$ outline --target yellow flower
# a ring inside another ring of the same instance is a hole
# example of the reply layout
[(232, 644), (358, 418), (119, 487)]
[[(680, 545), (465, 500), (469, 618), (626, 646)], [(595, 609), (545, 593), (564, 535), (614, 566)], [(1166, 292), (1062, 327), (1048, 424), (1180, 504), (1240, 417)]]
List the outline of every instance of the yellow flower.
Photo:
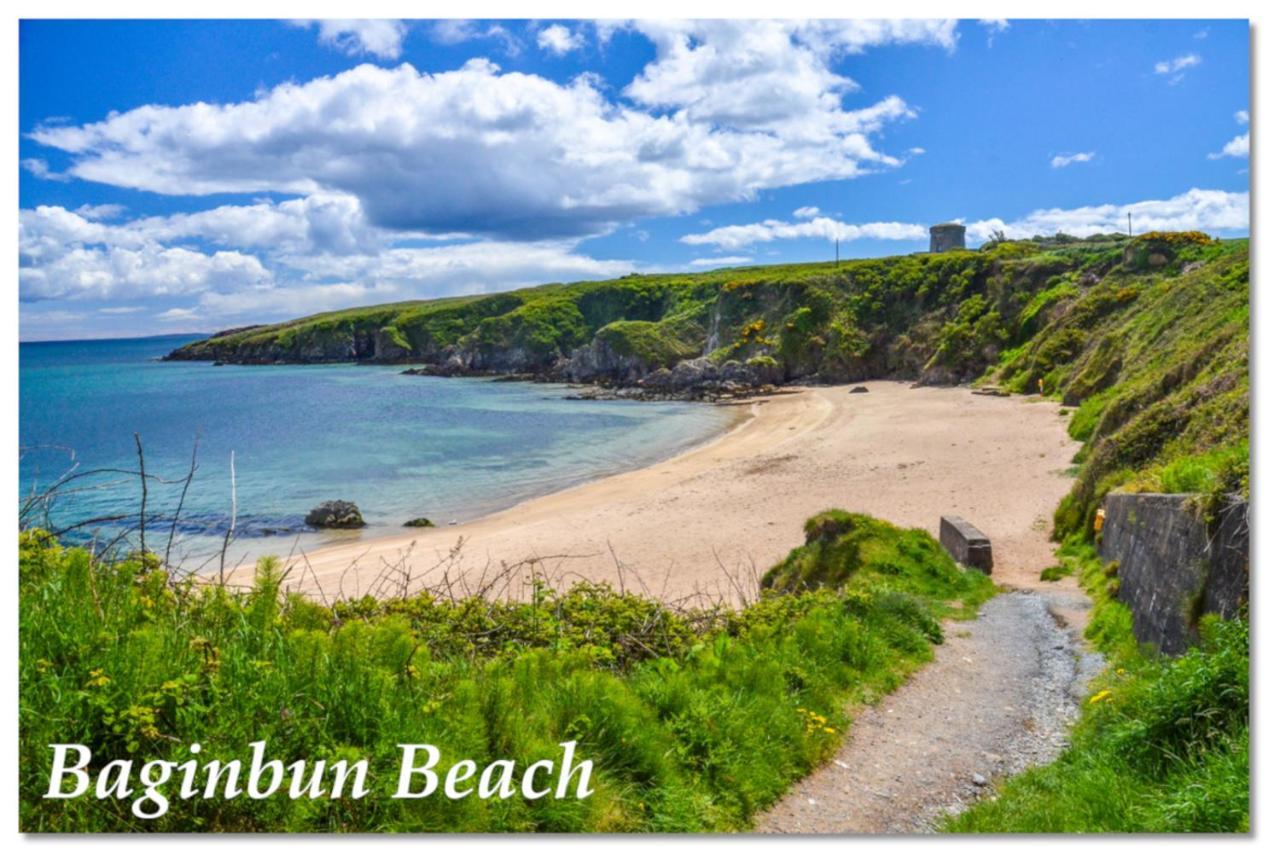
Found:
[(1108, 689), (1103, 689), (1093, 696), (1089, 701), (1090, 704), (1095, 704), (1101, 701), (1110, 699), (1112, 696), (1112, 692)]

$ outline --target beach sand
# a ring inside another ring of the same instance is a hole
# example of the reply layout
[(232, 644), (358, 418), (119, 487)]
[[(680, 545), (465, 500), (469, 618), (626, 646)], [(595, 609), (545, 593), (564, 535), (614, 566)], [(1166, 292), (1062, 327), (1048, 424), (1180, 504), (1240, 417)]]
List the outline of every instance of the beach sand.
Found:
[[(474, 521), (369, 540), (338, 540), (284, 562), (290, 569), (286, 587), (331, 601), (339, 597), (409, 593), (448, 580), (455, 594), (490, 584), (489, 592), (526, 597), (528, 576), (537, 575), (557, 585), (584, 578), (658, 596), (671, 602), (743, 602), (766, 569), (803, 541), (803, 521), (826, 508), (837, 507), (936, 532), (942, 514), (960, 514), (991, 537), (998, 583), (1037, 589), (1040, 570), (1055, 563), (1048, 539), (1054, 508), (1073, 483), (1066, 473), (1078, 445), (1068, 437), (1058, 404), (1029, 398), (976, 396), (964, 388), (913, 388), (901, 382), (872, 381), (866, 393), (850, 393), (850, 386), (798, 388), (736, 408), (744, 419), (721, 437), (666, 461), (531, 500)], [(242, 566), (232, 581), (248, 581), (252, 571)]]

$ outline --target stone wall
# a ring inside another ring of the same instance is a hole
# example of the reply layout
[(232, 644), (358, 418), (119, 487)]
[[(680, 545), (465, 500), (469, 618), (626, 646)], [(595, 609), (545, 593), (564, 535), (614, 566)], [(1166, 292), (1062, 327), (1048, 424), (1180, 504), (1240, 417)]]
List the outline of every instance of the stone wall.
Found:
[(1249, 589), (1249, 509), (1246, 501), (1230, 498), (1210, 526), (1188, 495), (1114, 493), (1106, 497), (1104, 507), (1106, 514), (1098, 551), (1105, 562), (1116, 562), (1119, 581), (1118, 598), (1132, 609), (1134, 634), (1140, 642), (1155, 644), (1165, 654), (1179, 654), (1196, 639), (1195, 624), (1204, 613), (1233, 618), (1247, 601)]

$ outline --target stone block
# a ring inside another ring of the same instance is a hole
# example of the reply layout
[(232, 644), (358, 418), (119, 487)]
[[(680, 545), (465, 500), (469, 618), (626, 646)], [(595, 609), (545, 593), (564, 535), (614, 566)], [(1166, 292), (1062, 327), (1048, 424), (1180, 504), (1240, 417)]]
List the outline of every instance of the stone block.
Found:
[(993, 558), (990, 540), (981, 532), (961, 517), (957, 516), (943, 516), (940, 521), (939, 541), (954, 559), (963, 566), (976, 568), (990, 574), (993, 568)]

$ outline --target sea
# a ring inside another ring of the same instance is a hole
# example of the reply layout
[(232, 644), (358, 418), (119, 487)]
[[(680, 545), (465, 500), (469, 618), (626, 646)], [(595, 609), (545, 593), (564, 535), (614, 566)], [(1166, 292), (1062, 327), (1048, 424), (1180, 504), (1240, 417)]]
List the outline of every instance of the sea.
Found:
[[(199, 333), (152, 338), (20, 343), (19, 512), (27, 524), (53, 527), (67, 544), (133, 544), (140, 517), (139, 441), (147, 480), (147, 547), (167, 547), (171, 530), (183, 561), (195, 563), (219, 550), (233, 520), (236, 557), (311, 548), (335, 538), (374, 537), (399, 532), (407, 519), (425, 517), (442, 526), (479, 517), (528, 499), (600, 477), (652, 464), (726, 431), (733, 415), (722, 407), (692, 403), (570, 400), (568, 385), (401, 375), (402, 367), (354, 364), (246, 366), (158, 360)], [(359, 532), (314, 531), (302, 521), (312, 507), (331, 498), (356, 502), (369, 526)]]

